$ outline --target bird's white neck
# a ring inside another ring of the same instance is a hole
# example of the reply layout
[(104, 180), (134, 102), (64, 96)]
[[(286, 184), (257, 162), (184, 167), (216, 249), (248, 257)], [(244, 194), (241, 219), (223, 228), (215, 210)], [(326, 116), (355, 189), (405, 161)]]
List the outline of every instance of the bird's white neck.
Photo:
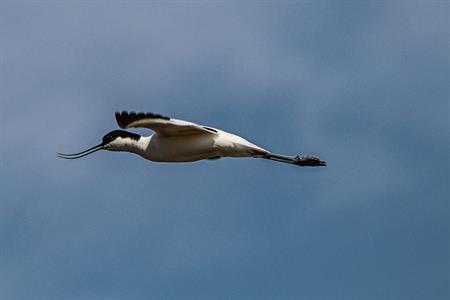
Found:
[(145, 152), (150, 142), (151, 138), (151, 136), (142, 136), (138, 139), (133, 139), (128, 137), (122, 138), (118, 138), (106, 146), (105, 149), (111, 151), (115, 151), (130, 152), (135, 153), (142, 156)]

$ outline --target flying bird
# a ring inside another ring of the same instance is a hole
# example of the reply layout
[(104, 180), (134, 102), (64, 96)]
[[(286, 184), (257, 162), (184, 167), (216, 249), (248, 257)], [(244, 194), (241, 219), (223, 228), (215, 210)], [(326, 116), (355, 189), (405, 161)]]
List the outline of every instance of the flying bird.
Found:
[(131, 152), (139, 155), (148, 160), (156, 162), (190, 162), (207, 159), (212, 160), (224, 157), (246, 157), (261, 158), (301, 166), (325, 166), (326, 162), (314, 156), (290, 156), (275, 154), (248, 141), (241, 137), (216, 128), (201, 125), (186, 121), (170, 118), (159, 114), (149, 113), (139, 113), (123, 111), (114, 113), (120, 129), (145, 128), (153, 130), (155, 133), (149, 136), (145, 136), (122, 130), (115, 130), (108, 133), (104, 136), (101, 143), (82, 152), (71, 154), (58, 153), (59, 158), (70, 159), (77, 159), (100, 150)]

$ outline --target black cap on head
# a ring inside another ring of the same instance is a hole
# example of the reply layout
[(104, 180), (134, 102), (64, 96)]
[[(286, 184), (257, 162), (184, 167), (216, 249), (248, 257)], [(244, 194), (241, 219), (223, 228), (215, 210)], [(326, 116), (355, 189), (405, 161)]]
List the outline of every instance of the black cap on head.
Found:
[(106, 134), (103, 138), (103, 145), (110, 143), (118, 137), (127, 138), (127, 137), (132, 139), (135, 140), (139, 140), (141, 136), (140, 135), (125, 131), (121, 130), (115, 130)]

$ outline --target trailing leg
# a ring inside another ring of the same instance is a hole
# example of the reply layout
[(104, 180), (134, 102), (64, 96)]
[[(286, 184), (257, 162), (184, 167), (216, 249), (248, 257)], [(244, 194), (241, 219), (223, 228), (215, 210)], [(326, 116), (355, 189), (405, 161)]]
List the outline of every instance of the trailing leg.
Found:
[(299, 166), (309, 166), (313, 167), (318, 166), (326, 166), (326, 162), (321, 160), (317, 157), (313, 156), (296, 156), (294, 157), (270, 153), (263, 156), (261, 157), (263, 158), (279, 162), (293, 164)]

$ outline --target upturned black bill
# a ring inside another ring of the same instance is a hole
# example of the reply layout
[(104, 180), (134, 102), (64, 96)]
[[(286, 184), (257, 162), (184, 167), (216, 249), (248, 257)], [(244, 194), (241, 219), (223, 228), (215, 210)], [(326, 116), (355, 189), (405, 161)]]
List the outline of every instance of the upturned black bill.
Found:
[(83, 157), (93, 153), (100, 150), (104, 147), (103, 143), (78, 153), (70, 154), (57, 153), (58, 157), (65, 159), (75, 159)]

